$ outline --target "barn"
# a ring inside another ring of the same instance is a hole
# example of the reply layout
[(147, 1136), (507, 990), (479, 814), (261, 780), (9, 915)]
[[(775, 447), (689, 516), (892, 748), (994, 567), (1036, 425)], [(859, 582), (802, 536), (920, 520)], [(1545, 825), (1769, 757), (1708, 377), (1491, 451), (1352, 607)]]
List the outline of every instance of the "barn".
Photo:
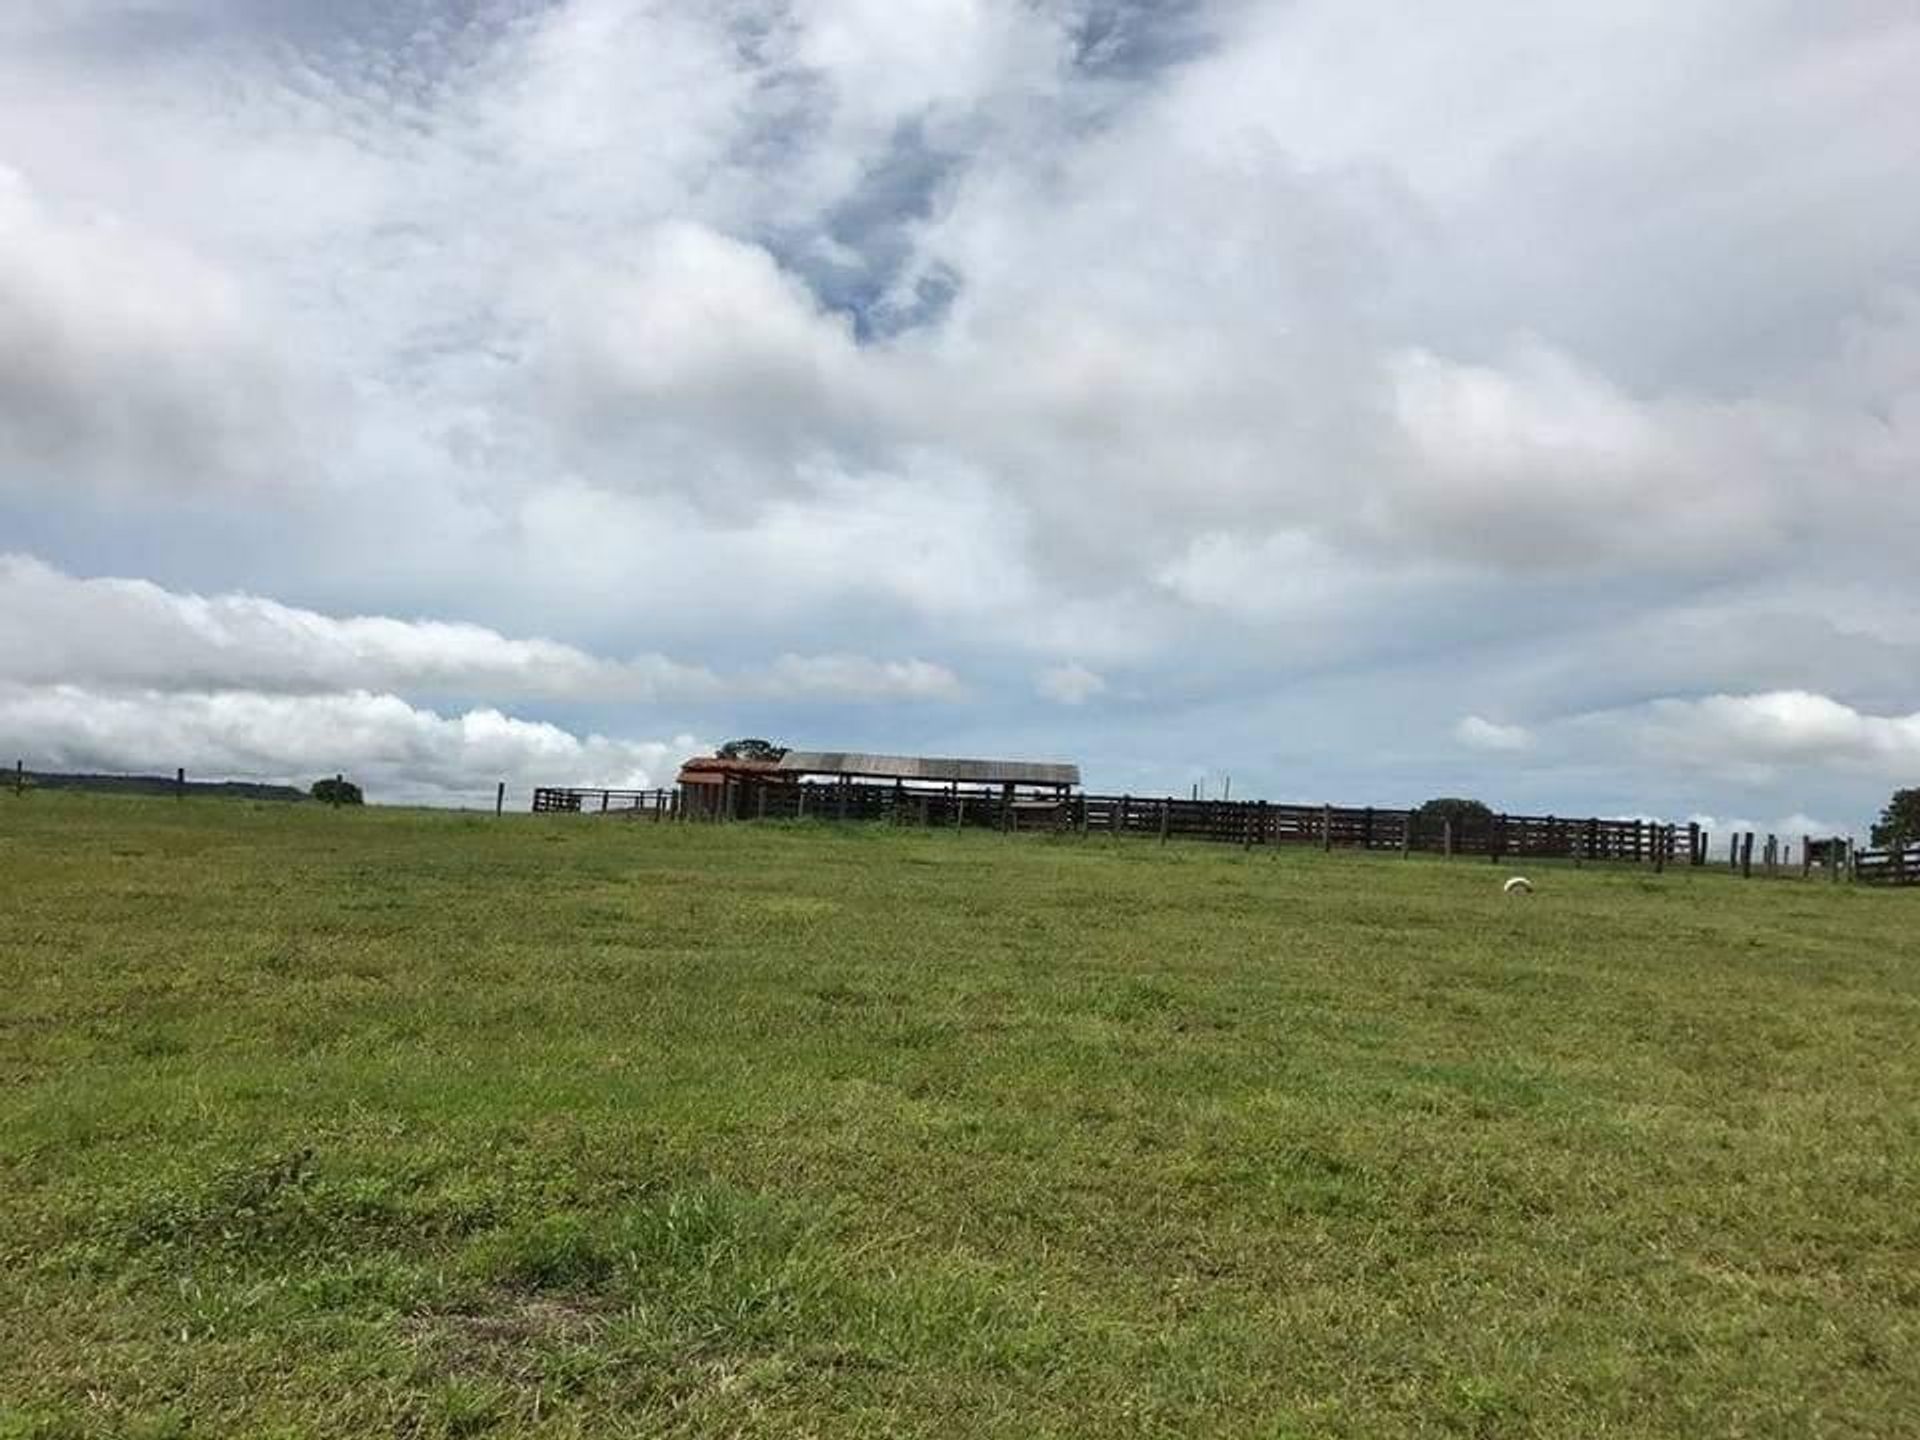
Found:
[(683, 811), (688, 818), (717, 819), (737, 812), (739, 797), (761, 787), (775, 787), (783, 791), (791, 790), (795, 781), (781, 774), (778, 764), (772, 761), (725, 758), (716, 756), (696, 756), (684, 762), (677, 778)]
[(850, 818), (918, 819), (919, 823), (975, 823), (1017, 828), (1023, 823), (1058, 823), (1081, 779), (1079, 767), (1072, 763), (912, 756), (858, 752), (792, 750), (778, 762), (780, 773), (802, 786), (802, 794), (812, 797), (813, 813)]
[(796, 779), (830, 783), (889, 784), (916, 789), (933, 788), (957, 793), (962, 787), (1012, 799), (1032, 798), (1063, 799), (1081, 784), (1079, 766), (1066, 763), (925, 757), (868, 753), (790, 750), (776, 765), (780, 772)]

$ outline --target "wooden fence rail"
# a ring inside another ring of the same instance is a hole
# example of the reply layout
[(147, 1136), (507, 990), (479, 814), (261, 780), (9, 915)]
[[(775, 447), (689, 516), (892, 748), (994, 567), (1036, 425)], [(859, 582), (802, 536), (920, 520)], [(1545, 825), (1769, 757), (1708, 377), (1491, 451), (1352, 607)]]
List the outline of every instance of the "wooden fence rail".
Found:
[(1854, 876), (1860, 883), (1902, 886), (1920, 885), (1920, 844), (1876, 850), (1861, 850), (1854, 855)]
[(670, 789), (636, 790), (604, 788), (577, 788), (541, 787), (534, 790), (531, 809), (535, 813), (619, 813), (625, 815), (646, 814), (660, 819), (678, 808), (678, 792)]
[(1448, 825), (1403, 809), (1120, 795), (1013, 795), (989, 787), (926, 788), (854, 782), (793, 782), (746, 777), (674, 790), (542, 787), (534, 792), (533, 811), (617, 814), (659, 820), (817, 819), (1066, 832), (1097, 836), (1197, 840), (1253, 846), (1306, 845), (1333, 848), (1511, 858), (1537, 857), (1664, 864), (1705, 864), (1709, 839), (1698, 827), (1592, 817), (1497, 815), (1480, 824)]
[(1770, 834), (1759, 848), (1751, 832), (1714, 837), (1697, 826), (1641, 820), (1503, 814), (1455, 825), (1402, 809), (1123, 795), (1014, 793), (982, 786), (912, 787), (908, 785), (729, 776), (720, 783), (647, 790), (545, 787), (534, 790), (532, 809), (539, 813), (589, 813), (660, 822), (779, 820), (862, 821), (916, 826), (1072, 833), (1093, 837), (1210, 841), (1252, 848), (1290, 845), (1485, 858), (1497, 863), (1542, 859), (1698, 867), (1721, 862), (1743, 875), (1811, 877), (1816, 864), (1825, 878), (1895, 885), (1920, 885), (1920, 848), (1855, 852), (1847, 840), (1800, 837), (1798, 866), (1789, 864), (1790, 842)]

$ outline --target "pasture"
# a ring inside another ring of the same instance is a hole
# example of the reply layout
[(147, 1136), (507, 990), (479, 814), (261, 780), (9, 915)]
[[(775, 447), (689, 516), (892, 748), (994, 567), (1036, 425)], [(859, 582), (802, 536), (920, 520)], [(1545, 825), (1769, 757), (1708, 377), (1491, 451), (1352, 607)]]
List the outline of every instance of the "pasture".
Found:
[(1730, 879), (1723, 870), (1531, 869), (1539, 893), (1509, 900), (1485, 861), (801, 824), (691, 826), (46, 794), (0, 797), (0, 1436), (1181, 1436), (1896, 1437), (1920, 1434), (1920, 892)]

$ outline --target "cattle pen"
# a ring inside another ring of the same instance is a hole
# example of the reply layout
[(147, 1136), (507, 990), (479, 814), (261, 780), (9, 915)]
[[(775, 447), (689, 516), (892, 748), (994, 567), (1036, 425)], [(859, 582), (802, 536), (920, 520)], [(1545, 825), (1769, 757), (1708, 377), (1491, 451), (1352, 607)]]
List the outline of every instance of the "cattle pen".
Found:
[[(601, 814), (659, 822), (825, 821), (1158, 841), (1199, 841), (1255, 848), (1303, 847), (1507, 861), (1536, 860), (1691, 868), (1719, 865), (1743, 877), (1849, 880), (1879, 884), (1920, 884), (1920, 850), (1863, 851), (1844, 837), (1781, 837), (1750, 832), (1711, 833), (1695, 821), (1495, 813), (1482, 820), (1451, 821), (1403, 808), (1080, 792), (1063, 773), (1038, 767), (1017, 777), (995, 762), (913, 762), (919, 774), (898, 763), (889, 779), (881, 757), (820, 756), (800, 755), (798, 766), (724, 775), (718, 783), (639, 790), (543, 787), (533, 793), (534, 812)], [(855, 764), (856, 769), (813, 768), (822, 759)]]

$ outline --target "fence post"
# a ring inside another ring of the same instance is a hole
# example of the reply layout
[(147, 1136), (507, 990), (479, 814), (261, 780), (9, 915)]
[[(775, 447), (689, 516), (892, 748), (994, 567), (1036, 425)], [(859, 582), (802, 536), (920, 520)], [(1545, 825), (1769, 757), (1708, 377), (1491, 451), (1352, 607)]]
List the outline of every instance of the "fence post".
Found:
[(1324, 852), (1331, 852), (1333, 847), (1332, 830), (1332, 805), (1323, 803), (1322, 814), (1322, 847)]
[(25, 784), (24, 775), (24, 760), (17, 760), (15, 782), (16, 796), (23, 796)]
[(1752, 858), (1754, 838), (1754, 832), (1745, 832), (1740, 844), (1740, 870), (1743, 879), (1751, 878), (1752, 870)]
[(176, 772), (175, 795), (176, 799), (184, 799), (186, 787), (186, 780), (184, 767), (179, 767)]
[(1413, 844), (1414, 820), (1415, 812), (1408, 810), (1402, 816), (1401, 851), (1404, 859), (1412, 854)]
[(503, 779), (497, 783), (496, 794), (496, 818), (502, 816), (504, 807), (505, 783)]
[[(1168, 842), (1170, 834), (1170, 814), (1171, 798), (1160, 801), (1159, 810), (1159, 838), (1163, 846)], [(1125, 804), (1123, 800), (1122, 816), (1124, 820), (1125, 810)]]
[(1668, 842), (1671, 832), (1670, 827), (1655, 827), (1653, 835), (1653, 869), (1656, 874), (1663, 874), (1666, 865)]

